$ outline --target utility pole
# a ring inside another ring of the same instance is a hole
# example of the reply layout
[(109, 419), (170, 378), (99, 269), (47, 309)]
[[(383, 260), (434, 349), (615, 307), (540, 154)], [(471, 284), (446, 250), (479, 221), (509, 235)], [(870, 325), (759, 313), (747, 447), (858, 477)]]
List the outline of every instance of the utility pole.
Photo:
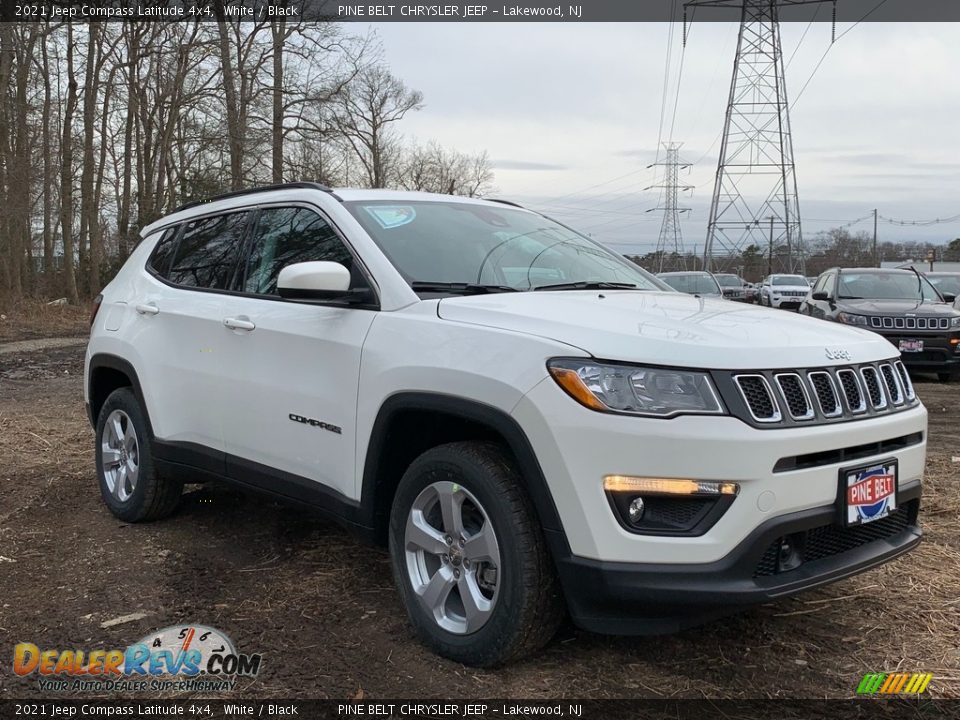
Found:
[(874, 265), (879, 268), (880, 264), (877, 246), (877, 231), (878, 213), (877, 209), (873, 209), (873, 257)]
[(690, 167), (689, 163), (682, 162), (679, 157), (679, 149), (683, 143), (666, 142), (662, 144), (666, 151), (666, 157), (663, 161), (649, 165), (648, 169), (659, 165), (665, 167), (664, 180), (662, 184), (648, 187), (647, 190), (654, 188), (661, 189), (662, 205), (646, 212), (663, 211), (663, 218), (657, 247), (658, 265), (657, 273), (669, 270), (687, 270), (680, 221), (680, 215), (690, 209), (678, 207), (678, 192), (691, 190), (693, 186), (679, 186), (679, 171)]
[(779, 7), (826, 2), (830, 0), (688, 0), (684, 4), (684, 23), (688, 8), (740, 10), (740, 27), (704, 250), (704, 263), (709, 267), (735, 264), (745, 248), (752, 244), (763, 245), (763, 230), (757, 221), (761, 218), (773, 216), (779, 239), (787, 246), (786, 258), (781, 258), (778, 269), (787, 272), (805, 274), (805, 256), (802, 237), (791, 128), (779, 23)]

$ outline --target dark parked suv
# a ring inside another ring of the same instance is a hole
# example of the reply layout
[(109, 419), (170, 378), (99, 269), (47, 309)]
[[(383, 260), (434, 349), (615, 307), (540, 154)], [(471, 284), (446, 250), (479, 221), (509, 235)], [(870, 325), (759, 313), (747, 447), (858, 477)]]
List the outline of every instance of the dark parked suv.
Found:
[(960, 312), (952, 306), (956, 296), (949, 293), (941, 293), (921, 274), (913, 270), (864, 268), (843, 269), (833, 268), (820, 275), (810, 294), (801, 306), (800, 312), (815, 317), (869, 329), (885, 337), (900, 351), (904, 364), (910, 369), (936, 373), (943, 382), (960, 376)]

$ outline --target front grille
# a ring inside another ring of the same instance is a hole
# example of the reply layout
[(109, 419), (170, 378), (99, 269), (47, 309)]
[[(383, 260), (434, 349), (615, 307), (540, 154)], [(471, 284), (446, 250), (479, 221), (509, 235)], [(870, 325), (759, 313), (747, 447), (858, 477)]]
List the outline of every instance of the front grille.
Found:
[(950, 318), (926, 317), (878, 316), (875, 316), (870, 318), (871, 327), (879, 329), (940, 330), (948, 330), (950, 327)]
[(786, 403), (789, 414), (794, 420), (806, 420), (814, 417), (814, 410), (799, 375), (795, 373), (782, 373), (775, 376), (777, 384)]
[(884, 409), (887, 404), (886, 396), (881, 386), (879, 376), (877, 370), (872, 366), (864, 366), (860, 372), (862, 377), (872, 406), (876, 409)]
[(782, 297), (805, 297), (808, 293), (804, 291), (774, 291), (774, 294), (778, 294)]
[(851, 366), (790, 371), (753, 371), (744, 373), (713, 371), (714, 379), (732, 414), (753, 425), (767, 428), (804, 424), (821, 424), (866, 418), (912, 408), (919, 402), (901, 360), (890, 360)]
[(883, 377), (888, 396), (895, 405), (901, 405), (904, 401), (903, 393), (892, 366), (888, 363), (880, 365), (880, 372)]
[(755, 420), (759, 422), (777, 422), (782, 418), (767, 379), (760, 375), (739, 375), (735, 379), (749, 411)]
[[(917, 501), (911, 501), (897, 509), (886, 518), (857, 526), (847, 527), (827, 525), (778, 538), (767, 548), (755, 567), (754, 577), (762, 577), (783, 574), (806, 563), (833, 557), (873, 542), (890, 538), (904, 531), (910, 524), (910, 518)], [(802, 562), (792, 564), (790, 569), (780, 568), (781, 549), (785, 540), (798, 551)]]

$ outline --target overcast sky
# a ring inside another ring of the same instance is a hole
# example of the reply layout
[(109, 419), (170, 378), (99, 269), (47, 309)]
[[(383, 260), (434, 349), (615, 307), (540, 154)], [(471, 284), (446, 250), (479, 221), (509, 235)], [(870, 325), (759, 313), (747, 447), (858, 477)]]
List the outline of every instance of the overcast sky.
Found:
[[(373, 26), (383, 43), (385, 59), (400, 78), (425, 94), (426, 107), (403, 122), (405, 134), (472, 152), (488, 151), (495, 167), (497, 194), (546, 211), (626, 253), (651, 251), (656, 245), (662, 215), (646, 211), (658, 205), (657, 190), (643, 191), (660, 180), (647, 166), (656, 159), (668, 36), (672, 29), (665, 24), (461, 23), (386, 23)], [(960, 215), (960, 46), (956, 25), (861, 23), (830, 47), (830, 24), (783, 23), (783, 53), (790, 61), (787, 74), (804, 237), (861, 217), (877, 208), (882, 216), (914, 220)], [(669, 139), (674, 97), (678, 98), (672, 138), (683, 143), (682, 158), (695, 164), (681, 181), (697, 187), (680, 201), (693, 210), (682, 219), (685, 244), (702, 250), (736, 43), (736, 23), (697, 23), (690, 29), (678, 94), (676, 84), (681, 55), (680, 26), (675, 27), (663, 141)], [(880, 221), (880, 240), (947, 240), (960, 236), (960, 223), (927, 227), (899, 227)], [(872, 220), (851, 227), (872, 232)], [(840, 24), (838, 36), (851, 26)]]

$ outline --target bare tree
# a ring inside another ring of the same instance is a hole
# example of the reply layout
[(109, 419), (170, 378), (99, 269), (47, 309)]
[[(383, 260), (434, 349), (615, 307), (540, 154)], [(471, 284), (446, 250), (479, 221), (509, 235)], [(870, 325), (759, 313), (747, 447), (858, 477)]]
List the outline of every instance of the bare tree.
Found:
[(386, 187), (400, 168), (400, 145), (393, 126), (408, 113), (423, 108), (423, 94), (410, 89), (381, 64), (361, 71), (355, 80), (340, 94), (332, 115), (332, 122), (362, 165), (365, 170), (367, 183), (370, 187), (379, 188)]
[(405, 189), (474, 197), (482, 195), (490, 191), (493, 177), (493, 172), (486, 152), (474, 155), (444, 148), (433, 141), (424, 146), (413, 145), (404, 157), (399, 183)]

